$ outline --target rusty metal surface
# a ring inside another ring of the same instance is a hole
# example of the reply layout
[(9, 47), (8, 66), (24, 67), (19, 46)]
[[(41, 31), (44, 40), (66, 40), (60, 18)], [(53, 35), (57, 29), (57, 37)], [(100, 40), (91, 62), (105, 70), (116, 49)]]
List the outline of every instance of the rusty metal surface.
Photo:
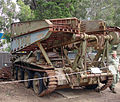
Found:
[[(27, 28), (27, 32), (23, 32), (22, 30), (21, 34), (19, 29), (18, 35), (12, 37), (12, 53), (15, 53), (18, 57), (14, 62), (15, 67), (16, 66), (20, 66), (20, 68), (35, 72), (36, 71), (40, 73), (46, 73), (49, 78), (49, 83), (47, 87), (39, 96), (43, 96), (53, 91), (60, 85), (62, 86), (67, 85), (71, 87), (72, 88), (77, 88), (83, 86), (87, 86), (97, 84), (99, 84), (99, 80), (100, 77), (104, 77), (105, 81), (104, 85), (100, 88), (101, 91), (105, 89), (111, 85), (112, 81), (112, 73), (109, 71), (108, 66), (108, 61), (109, 53), (108, 46), (113, 40), (114, 39), (116, 41), (115, 33), (111, 34), (106, 26), (104, 22), (100, 20), (96, 21), (81, 21), (76, 18), (64, 18), (62, 19), (55, 19), (45, 20), (44, 19), (45, 25), (47, 21), (48, 26), (44, 26), (44, 23), (40, 22), (38, 22), (42, 24), (38, 25), (35, 21), (31, 22), (31, 27), (33, 27), (32, 24), (33, 22), (33, 26), (36, 23), (36, 27), (31, 29), (30, 27)], [(92, 47), (92, 50), (96, 51), (96, 55), (92, 60), (91, 58), (88, 65), (87, 55), (90, 52), (89, 48)], [(59, 75), (63, 72), (65, 78), (61, 80), (57, 77), (56, 79), (56, 73), (55, 72), (57, 68), (61, 68), (62, 72), (58, 71)], [(25, 51), (27, 52), (25, 56), (20, 56), (15, 52), (19, 52), (20, 51)], [(70, 59), (68, 55), (69, 53), (70, 52), (74, 52), (75, 55), (73, 59)], [(96, 68), (100, 70), (99, 73), (93, 72), (92, 73), (92, 69), (96, 69)], [(23, 27), (24, 25), (29, 23), (30, 22), (24, 22)], [(19, 28), (15, 27), (17, 28), (13, 28), (13, 30)], [(39, 44), (40, 42), (41, 46), (40, 48)], [(55, 78), (52, 78), (52, 76), (55, 76)], [(67, 81), (64, 83), (65, 79)], [(110, 32), (113, 32), (112, 29)], [(39, 55), (36, 53), (39, 52)], [(103, 82), (101, 81), (100, 81), (101, 84)], [(44, 74), (43, 77), (45, 77)], [(118, 39), (119, 41), (119, 36)], [(54, 55), (59, 55), (57, 56)], [(104, 68), (103, 70), (101, 69)]]
[[(17, 23), (12, 24), (12, 35), (14, 35), (14, 37), (12, 36), (10, 37), (13, 37), (11, 43), (11, 49), (12, 47), (11, 52), (13, 53), (19, 51), (23, 49), (24, 50), (30, 51), (28, 47), (30, 46), (30, 49), (32, 47), (29, 45), (32, 45), (35, 43), (35, 42), (44, 40), (48, 38), (51, 34), (52, 33), (62, 32), (71, 33), (78, 33), (78, 29), (77, 24), (78, 26), (78, 20), (75, 18), (70, 18), (68, 19), (60, 19), (48, 20), (40, 21), (36, 22), (36, 21), (31, 22)], [(46, 27), (46, 23), (48, 24)], [(33, 50), (35, 47), (33, 46)], [(51, 37), (50, 39), (52, 39)], [(15, 35), (16, 34), (18, 35)]]
[(48, 20), (45, 20), (41, 21), (32, 21), (22, 22), (14, 23), (11, 25), (11, 29), (12, 33), (11, 37), (14, 37), (26, 34), (31, 33), (31, 32), (36, 31), (40, 29), (47, 28), (49, 28), (49, 25), (52, 24), (46, 21)]
[(20, 36), (22, 35), (31, 33), (46, 29), (51, 28), (53, 28), (50, 30), (54, 31), (58, 31), (63, 29), (65, 30), (62, 30), (67, 32), (67, 29), (69, 33), (71, 31), (72, 33), (72, 29), (71, 28), (75, 29), (74, 30), (79, 27), (77, 27), (78, 25), (78, 19), (74, 17), (73, 18), (69, 18), (57, 19), (49, 19), (38, 21), (30, 21), (22, 22), (14, 23), (11, 25), (11, 29), (12, 33), (11, 37), (15, 37)]
[(31, 45), (37, 41), (42, 40), (45, 38), (48, 38), (46, 37), (50, 35), (51, 34), (47, 31), (49, 30), (47, 29), (40, 32), (32, 33), (31, 33), (28, 35), (24, 35), (13, 39), (11, 43), (11, 51), (13, 52), (20, 51), (20, 50), (25, 48)]
[(47, 88), (48, 89), (43, 90), (43, 92), (37, 95), (39, 96), (43, 96), (48, 94), (54, 91), (57, 87), (57, 79), (58, 78), (54, 77), (51, 76), (55, 76), (55, 71), (53, 70), (50, 70), (46, 71), (46, 72), (49, 78), (49, 82)]
[[(40, 21), (36, 21), (17, 23), (13, 23), (12, 26), (12, 36), (10, 37), (14, 37), (12, 39), (11, 46), (12, 50), (11, 48), (12, 53), (23, 50), (26, 51), (30, 51), (32, 47), (34, 50), (35, 48), (36, 47), (31, 45), (33, 45), (38, 41), (42, 41), (42, 42), (45, 46), (45, 47), (49, 48), (53, 46), (53, 45), (57, 45), (63, 43), (65, 43), (69, 41), (73, 40), (73, 34), (75, 34), (77, 38), (77, 35), (81, 35), (79, 36), (82, 37), (81, 33), (85, 32), (86, 33), (95, 32), (103, 34), (104, 30), (106, 30), (106, 28), (104, 22), (105, 21), (81, 21), (74, 17), (75, 18), (69, 18), (57, 19), (53, 19)], [(28, 48), (30, 45), (30, 49)], [(101, 31), (103, 32), (100, 32)]]
[(81, 23), (80, 28), (81, 32), (87, 32), (85, 33), (100, 31), (98, 32), (106, 30), (106, 26), (104, 21), (100, 20), (96, 20), (94, 21), (81, 21)]
[(120, 32), (120, 27), (114, 27), (108, 26), (107, 29), (108, 31), (112, 31), (113, 33), (113, 31)]

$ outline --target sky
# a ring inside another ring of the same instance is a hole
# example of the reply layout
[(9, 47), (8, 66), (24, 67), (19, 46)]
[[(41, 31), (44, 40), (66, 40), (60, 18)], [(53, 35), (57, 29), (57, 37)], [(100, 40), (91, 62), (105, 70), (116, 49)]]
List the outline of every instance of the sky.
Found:
[(15, 3), (16, 3), (16, 0), (11, 0)]

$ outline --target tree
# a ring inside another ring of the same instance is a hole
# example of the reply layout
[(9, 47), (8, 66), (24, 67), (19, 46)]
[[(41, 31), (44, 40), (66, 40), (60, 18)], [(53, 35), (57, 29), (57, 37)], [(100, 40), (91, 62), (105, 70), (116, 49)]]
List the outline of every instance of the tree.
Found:
[(72, 15), (75, 16), (78, 18), (83, 19), (95, 20), (99, 20), (101, 19), (106, 21), (107, 25), (112, 26), (120, 26), (120, 5), (119, 7), (120, 3), (120, 0), (77, 0), (77, 2), (74, 7), (75, 7), (75, 13)]
[(74, 3), (77, 1), (75, 0), (39, 0), (35, 3), (37, 3), (37, 6), (35, 10), (34, 9), (35, 17), (35, 18), (40, 20), (45, 19), (59, 18), (72, 17), (72, 15), (74, 12)]
[[(1, 14), (0, 19), (0, 32), (2, 30), (4, 33), (4, 38), (6, 38), (6, 41), (9, 42), (10, 42), (10, 32), (11, 34), (10, 27), (11, 23), (16, 19), (16, 14), (15, 7), (16, 9), (16, 4), (14, 3), (10, 0), (0, 0), (0, 16)], [(10, 51), (10, 47), (9, 49), (6, 50)]]
[(114, 15), (114, 20), (113, 18), (115, 25), (115, 26), (119, 26), (120, 28), (120, 0), (115, 0), (114, 3), (115, 12)]
[(29, 5), (25, 5), (25, 4), (22, 0), (18, 0), (17, 5), (18, 3), (19, 7), (20, 10), (17, 15), (17, 18), (21, 21), (33, 20), (34, 19), (34, 15), (32, 10), (31, 10)]
[(90, 7), (88, 8), (88, 12), (86, 16), (87, 16), (87, 18), (95, 20), (97, 20), (101, 19), (106, 21), (107, 25), (112, 26), (116, 25), (115, 24), (115, 21), (118, 21), (118, 19), (113, 19), (116, 17), (114, 16), (119, 14), (118, 13), (116, 15), (116, 10), (118, 10), (115, 8), (119, 8), (120, 2), (117, 2), (120, 0), (90, 0)]
[(13, 1), (7, 0), (1, 0), (0, 3), (0, 12), (1, 10), (0, 15), (1, 13), (0, 20), (0, 30), (2, 30), (7, 31), (11, 29), (9, 28), (11, 24), (15, 19), (16, 14), (15, 7), (16, 7), (15, 3), (11, 2)]
[(44, 19), (57, 18), (72, 17), (76, 17), (80, 19), (101, 20), (99, 19), (101, 19), (105, 20), (108, 25), (113, 26), (119, 26), (120, 24), (120, 9), (119, 4), (120, 6), (120, 0), (23, 0), (24, 4), (31, 7), (30, 8), (35, 15), (35, 18), (33, 19), (37, 19), (39, 20)]
[(119, 26), (120, 28), (120, 8), (118, 8), (115, 13), (114, 18), (114, 20), (115, 26)]
[(73, 15), (74, 16), (80, 19), (87, 19), (86, 16), (87, 18), (87, 13), (89, 9), (88, 9), (90, 6), (90, 0), (76, 0), (75, 4), (74, 5), (75, 11)]
[[(25, 5), (29, 5), (31, 9), (32, 10), (36, 9), (37, 4), (36, 1), (38, 0), (23, 0), (23, 1)], [(17, 0), (17, 1), (18, 1), (19, 0)]]

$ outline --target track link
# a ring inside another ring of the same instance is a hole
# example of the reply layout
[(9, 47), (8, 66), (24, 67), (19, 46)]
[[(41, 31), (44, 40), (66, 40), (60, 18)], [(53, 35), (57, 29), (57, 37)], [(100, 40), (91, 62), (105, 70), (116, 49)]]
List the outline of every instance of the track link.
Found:
[(47, 70), (46, 72), (49, 78), (49, 81), (47, 89), (43, 90), (43, 92), (38, 96), (43, 96), (48, 94), (52, 92), (56, 89), (57, 85), (57, 78), (55, 76), (55, 71), (53, 70)]

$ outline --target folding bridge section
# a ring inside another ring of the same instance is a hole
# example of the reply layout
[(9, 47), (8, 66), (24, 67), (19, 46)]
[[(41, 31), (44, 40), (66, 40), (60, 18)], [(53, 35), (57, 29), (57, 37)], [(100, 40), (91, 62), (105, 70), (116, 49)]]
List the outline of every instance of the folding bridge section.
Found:
[(50, 35), (55, 33), (56, 34), (60, 32), (67, 33), (77, 34), (79, 33), (79, 29), (78, 24), (79, 26), (79, 20), (76, 18), (66, 18), (62, 19), (54, 19), (38, 21), (31, 21), (23, 22), (13, 23), (11, 26), (12, 35), (11, 36), (12, 41), (11, 42), (11, 52), (14, 53), (20, 51), (30, 51), (36, 47), (35, 43), (39, 41), (42, 41), (50, 37)]

